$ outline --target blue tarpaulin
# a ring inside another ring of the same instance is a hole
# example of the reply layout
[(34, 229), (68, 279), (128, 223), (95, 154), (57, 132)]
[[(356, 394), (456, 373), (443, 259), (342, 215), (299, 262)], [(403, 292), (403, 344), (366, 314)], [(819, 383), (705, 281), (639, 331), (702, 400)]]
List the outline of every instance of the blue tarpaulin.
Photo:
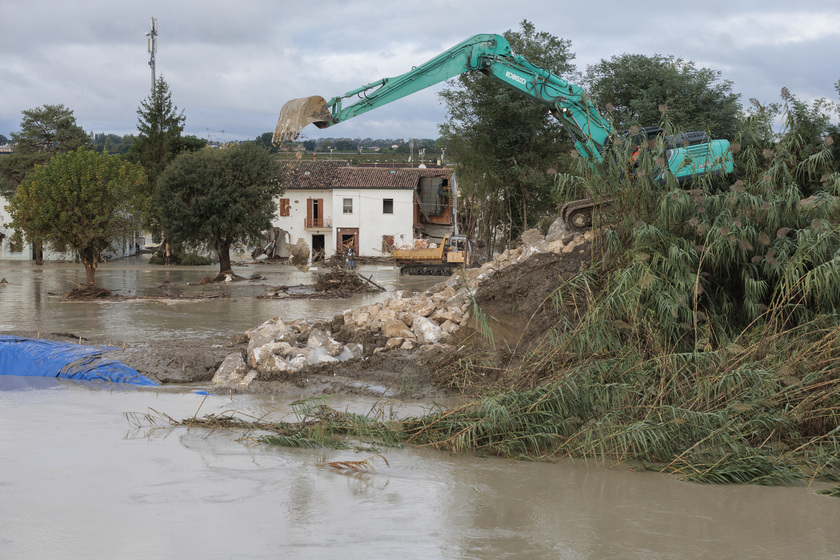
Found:
[(72, 343), (5, 335), (0, 335), (0, 375), (36, 376), (43, 377), (57, 377), (91, 381), (101, 381), (139, 385), (154, 386), (158, 384), (134, 369), (116, 360), (103, 357), (109, 348), (85, 346)]

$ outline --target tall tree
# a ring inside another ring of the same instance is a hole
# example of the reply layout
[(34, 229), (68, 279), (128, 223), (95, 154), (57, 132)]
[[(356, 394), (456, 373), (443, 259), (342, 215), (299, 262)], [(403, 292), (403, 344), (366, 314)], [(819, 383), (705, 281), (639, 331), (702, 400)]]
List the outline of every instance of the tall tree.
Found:
[(704, 68), (697, 68), (693, 62), (670, 56), (655, 55), (623, 54), (588, 67), (584, 81), (594, 102), (603, 110), (610, 110), (617, 129), (626, 130), (633, 126), (658, 126), (662, 118), (662, 110), (667, 109), (668, 116), (676, 127), (685, 131), (694, 130), (709, 131), (714, 137), (732, 139), (736, 133), (740, 109), (739, 95), (732, 91), (733, 85), (731, 81), (722, 79), (720, 71)]
[(141, 164), (146, 171), (151, 189), (166, 166), (172, 161), (182, 148), (181, 135), (183, 131), (185, 119), (184, 113), (173, 104), (169, 87), (163, 77), (159, 77), (155, 83), (155, 88), (148, 98), (144, 99), (137, 111), (138, 117), (138, 134), (132, 146), (131, 158)]
[(219, 256), (220, 274), (231, 271), (230, 249), (235, 243), (256, 238), (269, 227), (276, 208), (275, 196), (282, 193), (279, 177), (279, 166), (267, 150), (253, 143), (244, 143), (238, 146), (221, 150), (206, 150), (181, 154), (164, 171), (158, 180), (155, 197), (165, 235), (176, 243), (202, 244), (213, 248)]
[(119, 157), (80, 148), (76, 151), (57, 155), (45, 165), (36, 167), (20, 185), (9, 207), (13, 228), (24, 233), (31, 242), (50, 242), (58, 246), (68, 246), (75, 250), (85, 267), (87, 285), (93, 285), (96, 267), (104, 250), (133, 225), (133, 217), (140, 210), (144, 200), (145, 174), (140, 166), (126, 161)]
[[(207, 143), (193, 136), (182, 137), (185, 119), (183, 111), (178, 111), (172, 100), (168, 85), (162, 76), (155, 83), (154, 90), (147, 99), (143, 100), (138, 111), (138, 133), (129, 156), (143, 166), (149, 179), (147, 192), (150, 199), (155, 200), (153, 196), (156, 182), (164, 170), (179, 153), (201, 149)], [(160, 219), (161, 207), (154, 201), (148, 209), (144, 225), (157, 237), (160, 233)], [(169, 240), (164, 237), (163, 242), (166, 264), (172, 264), (172, 252)]]
[(89, 138), (82, 128), (77, 125), (73, 111), (60, 104), (58, 105), (47, 105), (23, 111), (20, 130), (11, 134), (15, 149), (12, 154), (0, 160), (0, 194), (9, 197), (13, 196), (16, 188), (37, 164), (45, 164), (57, 153), (70, 152), (89, 145)]
[[(37, 166), (46, 164), (55, 154), (71, 152), (89, 145), (89, 138), (82, 128), (77, 125), (73, 111), (60, 103), (59, 105), (47, 105), (23, 111), (20, 131), (11, 134), (15, 149), (13, 153), (0, 159), (0, 195), (8, 199), (13, 197), (18, 187)], [(43, 264), (43, 250), (39, 241), (33, 240), (33, 251), (36, 264)]]
[[(439, 128), (449, 155), (453, 156), (460, 168), (459, 184), (466, 215), (476, 215), (475, 222), (484, 228), (476, 234), (492, 244), (500, 227), (511, 235), (533, 226), (550, 211), (552, 204), (550, 193), (554, 170), (569, 151), (568, 136), (546, 109), (519, 93), (477, 73), (466, 73), (450, 81), (440, 95), (447, 106), (447, 122)], [(515, 53), (522, 55), (532, 63), (561, 76), (574, 72), (570, 42), (545, 32), (539, 32), (528, 20), (521, 22), (519, 31), (508, 30), (504, 35)]]

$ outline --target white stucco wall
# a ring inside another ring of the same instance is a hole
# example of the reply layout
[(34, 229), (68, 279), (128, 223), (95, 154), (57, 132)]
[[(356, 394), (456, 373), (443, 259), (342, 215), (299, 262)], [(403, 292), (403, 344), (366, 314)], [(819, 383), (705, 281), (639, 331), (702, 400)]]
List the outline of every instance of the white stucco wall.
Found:
[[(7, 225), (11, 222), (11, 217), (4, 207), (8, 205), (8, 200), (0, 196), (0, 232), (6, 236), (0, 241), (0, 260), (23, 260), (27, 261), (33, 259), (32, 248), (29, 243), (23, 243), (20, 251), (12, 252), (11, 247), (11, 240), (14, 230)], [(108, 259), (122, 258), (136, 253), (136, 245), (141, 241), (137, 232), (128, 233), (112, 243), (112, 249), (103, 253), (103, 258)], [(77, 259), (72, 251), (62, 252), (54, 251), (48, 245), (44, 250), (44, 261), (73, 261)]]
[[(332, 190), (290, 189), (280, 197), (289, 199), (290, 212), (288, 217), (279, 216), (279, 210), (272, 224), (288, 232), (292, 245), (301, 237), (312, 247), (312, 234), (324, 234), (326, 258), (332, 256), (335, 252), (337, 241), (337, 229), (342, 228), (357, 228), (359, 232), (359, 256), (383, 257), (381, 252), (383, 236), (392, 235), (397, 246), (413, 242), (413, 189), (338, 189)], [(324, 200), (324, 220), (329, 220), (331, 227), (329, 231), (316, 231), (304, 229), (308, 198)], [(383, 199), (392, 199), (394, 212), (390, 214), (383, 213)], [(352, 199), (353, 212), (348, 214), (343, 213), (345, 199)]]
[[(288, 189), (280, 198), (289, 200), (289, 217), (280, 216), (280, 207), (274, 217), (273, 225), (288, 232), (288, 243), (295, 244), (300, 238), (304, 239), (311, 249), (312, 246), (312, 234), (320, 234), (325, 236), (325, 247), (327, 251), (327, 258), (333, 254), (335, 245), (332, 203), (332, 195), (330, 190), (300, 189)], [(331, 227), (329, 231), (320, 231), (306, 230), (304, 226), (307, 215), (307, 201), (309, 199), (324, 199), (324, 206), (323, 211), (325, 222), (329, 222)], [(279, 256), (288, 257), (288, 251), (281, 251)]]
[[(359, 228), (359, 252), (361, 256), (384, 256), (381, 252), (383, 237), (387, 235), (393, 236), (396, 246), (411, 243), (413, 239), (413, 189), (336, 189), (333, 193), (333, 206), (336, 210), (334, 228)], [(393, 200), (393, 214), (383, 213), (383, 202), (386, 198)], [(343, 213), (344, 199), (353, 199), (353, 214)]]

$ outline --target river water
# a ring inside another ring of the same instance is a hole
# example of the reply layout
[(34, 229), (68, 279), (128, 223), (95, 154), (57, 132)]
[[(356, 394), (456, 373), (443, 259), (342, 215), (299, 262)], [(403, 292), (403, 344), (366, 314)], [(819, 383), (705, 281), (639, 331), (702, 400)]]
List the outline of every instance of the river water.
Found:
[[(278, 448), (241, 439), (244, 434), (131, 423), (125, 413), (164, 413), (176, 419), (227, 411), (269, 419), (289, 417), (292, 397), (251, 395), (200, 396), (193, 385), (144, 388), (0, 375), (0, 559), (227, 558), (453, 558), (464, 559), (540, 558), (840, 558), (840, 500), (817, 495), (811, 487), (710, 486), (686, 483), (656, 473), (632, 472), (625, 467), (601, 468), (578, 461), (539, 463), (455, 456), (427, 449), (383, 449), (390, 466), (376, 459), (374, 473), (343, 473), (317, 463), (365, 459), (369, 454), (346, 451)], [(97, 271), (97, 284), (126, 293), (154, 293), (167, 278), (173, 291), (229, 291), (230, 298), (190, 303), (61, 303), (56, 295), (85, 277), (79, 265), (2, 263), (0, 273), (10, 283), (0, 286), (0, 330), (35, 330), (120, 339), (181, 337), (226, 338), (271, 317), (329, 317), (344, 308), (374, 301), (380, 294), (348, 300), (255, 300), (270, 285), (308, 283), (311, 277), (288, 267), (252, 265), (235, 269), (244, 277), (259, 273), (265, 281), (206, 287), (194, 284), (215, 269), (153, 267), (141, 262), (107, 263)], [(422, 412), (427, 404), (335, 397), (327, 401), (334, 408), (397, 418)], [(362, 271), (390, 289), (428, 285), (428, 280), (402, 279), (389, 267), (368, 267)]]

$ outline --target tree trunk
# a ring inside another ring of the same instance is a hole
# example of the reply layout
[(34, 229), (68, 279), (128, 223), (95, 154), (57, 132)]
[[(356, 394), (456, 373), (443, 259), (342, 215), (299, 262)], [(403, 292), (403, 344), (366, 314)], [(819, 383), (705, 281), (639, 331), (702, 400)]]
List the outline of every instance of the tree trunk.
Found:
[(82, 261), (86, 272), (86, 283), (89, 287), (94, 285), (95, 272), (98, 262), (98, 255), (91, 249), (86, 249), (79, 252)]
[(216, 249), (219, 260), (220, 270), (220, 275), (225, 273), (231, 271), (230, 246), (231, 245), (228, 243), (218, 245)]
[(163, 242), (164, 248), (164, 265), (173, 265), (172, 255), (171, 250), (171, 245), (166, 237)]
[(43, 242), (37, 241), (32, 243), (33, 257), (36, 265), (43, 265)]

